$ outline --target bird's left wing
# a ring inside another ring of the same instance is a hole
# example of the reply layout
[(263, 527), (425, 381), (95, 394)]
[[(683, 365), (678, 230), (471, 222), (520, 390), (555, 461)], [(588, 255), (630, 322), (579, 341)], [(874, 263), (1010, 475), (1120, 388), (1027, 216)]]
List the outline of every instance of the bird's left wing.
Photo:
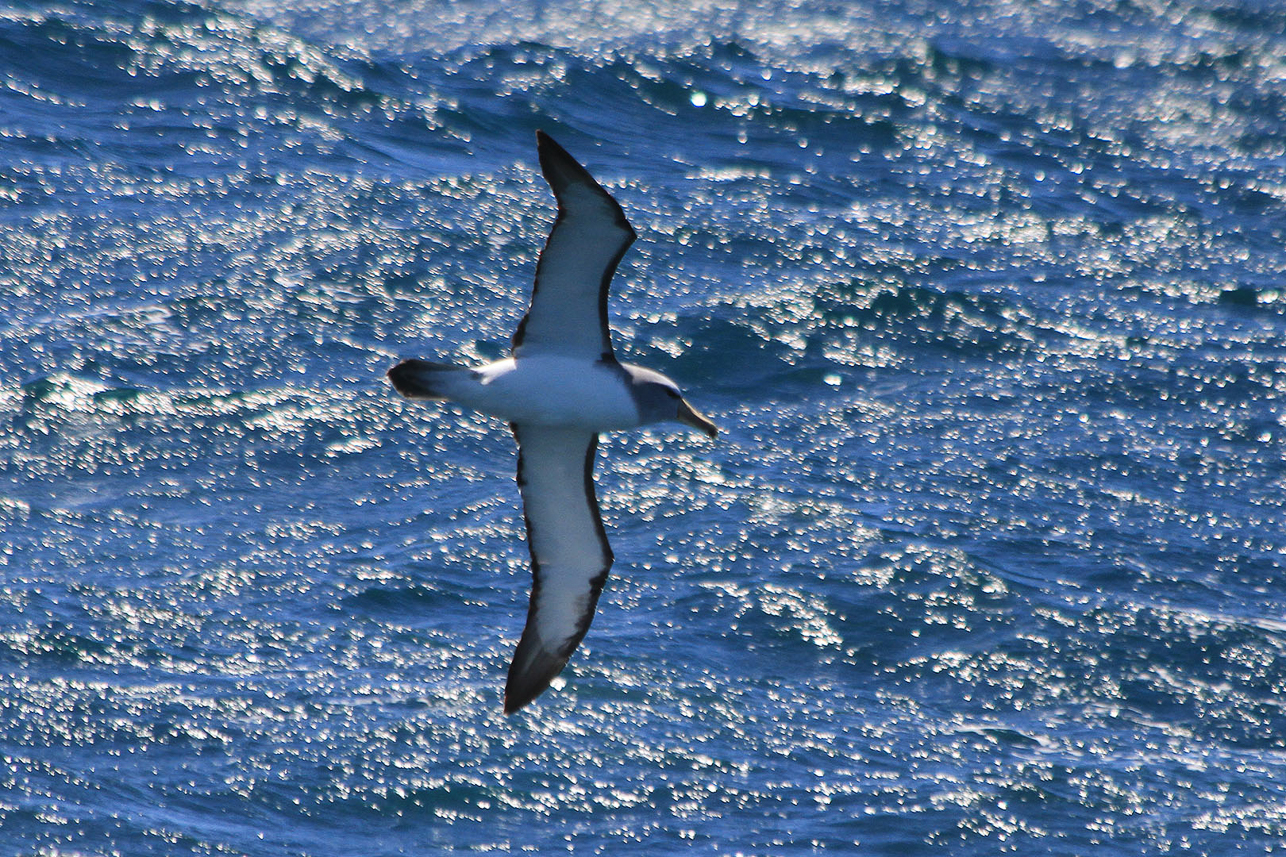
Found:
[(513, 713), (539, 695), (563, 668), (589, 628), (602, 587), (614, 559), (599, 514), (592, 473), (598, 435), (583, 430), (514, 424), (512, 428), (519, 445), (518, 482), (523, 502), (533, 578), (527, 621), (509, 670), (504, 705), (506, 713)]
[(511, 350), (516, 358), (535, 353), (550, 353), (590, 360), (614, 360), (607, 315), (609, 283), (620, 260), (636, 236), (619, 205), (567, 151), (542, 132), (537, 132), (539, 158), (543, 174), (555, 194), (559, 212), (538, 262), (531, 303), (514, 336)]

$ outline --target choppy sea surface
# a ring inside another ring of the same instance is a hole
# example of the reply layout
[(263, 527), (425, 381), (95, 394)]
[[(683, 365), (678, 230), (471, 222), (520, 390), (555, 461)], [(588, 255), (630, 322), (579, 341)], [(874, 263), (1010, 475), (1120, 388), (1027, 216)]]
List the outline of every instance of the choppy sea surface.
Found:
[[(0, 855), (820, 854), (1097, 855), (1274, 853), (1286, 847), (1286, 9), (1272, 0), (906, 0), (839, 2), (315, 0), (7, 2), (0, 16)], [(504, 673), (525, 614), (529, 575), (508, 430), (453, 406), (399, 400), (382, 375), (400, 357), (485, 361), (506, 353), (554, 207), (535, 162), (534, 129), (552, 134), (617, 195), (641, 237), (622, 264), (612, 305), (619, 354), (670, 374), (724, 429), (716, 443), (664, 427), (604, 439), (598, 487), (617, 561), (590, 634), (556, 687), (513, 718), (500, 713)]]

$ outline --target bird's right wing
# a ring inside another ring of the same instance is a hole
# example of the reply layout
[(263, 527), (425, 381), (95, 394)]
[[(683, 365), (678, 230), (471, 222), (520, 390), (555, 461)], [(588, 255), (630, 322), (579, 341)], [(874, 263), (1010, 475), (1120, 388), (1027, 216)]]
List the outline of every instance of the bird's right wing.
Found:
[(608, 290), (617, 265), (636, 236), (619, 205), (570, 154), (548, 136), (538, 131), (538, 150), (542, 173), (554, 192), (559, 211), (538, 263), (531, 303), (514, 336), (512, 346), (514, 358), (535, 353), (549, 353), (589, 360), (614, 360), (607, 314)]
[(559, 674), (589, 628), (603, 586), (613, 560), (599, 512), (592, 472), (598, 439), (595, 433), (572, 429), (514, 424), (512, 428), (519, 445), (518, 485), (522, 496), (533, 578), (527, 622), (511, 663), (505, 693), (504, 711), (511, 714), (534, 699)]

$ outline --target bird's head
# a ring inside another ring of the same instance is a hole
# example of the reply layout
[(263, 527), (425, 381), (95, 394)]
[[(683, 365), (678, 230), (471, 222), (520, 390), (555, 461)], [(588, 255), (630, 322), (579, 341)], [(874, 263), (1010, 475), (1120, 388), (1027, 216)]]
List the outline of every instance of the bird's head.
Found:
[(676, 421), (700, 430), (713, 439), (719, 431), (713, 422), (690, 405), (683, 397), (675, 383), (660, 373), (632, 365), (623, 365), (631, 380), (631, 392), (638, 409), (642, 424), (671, 421)]

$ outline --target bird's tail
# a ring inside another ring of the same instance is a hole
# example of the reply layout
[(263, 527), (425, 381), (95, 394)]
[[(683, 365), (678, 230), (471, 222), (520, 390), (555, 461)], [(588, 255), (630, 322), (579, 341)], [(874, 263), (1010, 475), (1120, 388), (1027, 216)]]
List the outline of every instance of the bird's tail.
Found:
[(451, 364), (439, 363), (415, 359), (407, 359), (388, 370), (387, 375), (396, 390), (404, 396), (414, 399), (445, 399), (450, 398), (449, 388), (452, 380), (468, 370)]

